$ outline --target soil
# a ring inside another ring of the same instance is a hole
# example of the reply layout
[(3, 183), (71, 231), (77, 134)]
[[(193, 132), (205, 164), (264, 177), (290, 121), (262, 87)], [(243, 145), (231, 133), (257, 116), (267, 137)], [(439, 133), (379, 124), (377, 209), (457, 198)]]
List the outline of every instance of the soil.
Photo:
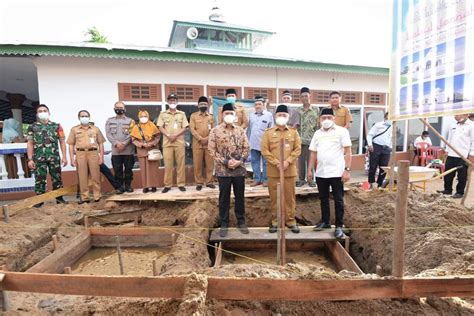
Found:
[[(391, 271), (391, 254), (395, 195), (381, 192), (369, 192), (353, 189), (346, 194), (346, 208), (345, 225), (350, 228), (351, 242), (350, 253), (366, 274), (357, 276), (344, 270), (338, 273), (316, 254), (313, 262), (304, 262), (309, 254), (301, 253), (283, 267), (270, 264), (247, 263), (242, 257), (224, 256), (223, 261), (233, 261), (232, 264), (211, 268), (207, 242), (210, 227), (217, 227), (217, 200), (198, 201), (193, 203), (178, 202), (142, 203), (104, 203), (80, 205), (72, 203), (65, 206), (48, 205), (40, 209), (25, 210), (12, 218), (9, 224), (0, 223), (0, 265), (5, 264), (12, 271), (24, 271), (52, 252), (51, 235), (56, 234), (61, 245), (82, 231), (81, 217), (105, 210), (110, 211), (140, 208), (144, 210), (141, 224), (149, 226), (172, 226), (183, 225), (183, 229), (176, 228), (177, 240), (168, 252), (160, 256), (160, 275), (188, 275), (183, 300), (166, 300), (48, 295), (10, 292), (11, 311), (6, 314), (116, 314), (133, 315), (146, 313), (165, 315), (268, 315), (279, 314), (298, 315), (321, 314), (443, 314), (474, 315), (474, 303), (473, 299), (451, 298), (420, 298), (404, 300), (372, 300), (348, 302), (239, 302), (205, 299), (207, 276), (264, 278), (321, 279), (367, 278), (379, 278), (375, 273), (377, 265), (381, 267), (382, 274), (389, 275)], [(472, 208), (463, 207), (437, 194), (416, 194), (409, 195), (405, 263), (406, 275), (417, 277), (451, 275), (474, 276), (474, 233), (472, 228), (474, 217)], [(267, 226), (271, 218), (268, 198), (246, 199), (248, 226)], [(320, 218), (319, 202), (316, 196), (298, 197), (297, 206), (297, 221), (303, 225), (314, 225)], [(258, 254), (263, 261), (273, 262), (272, 254)], [(132, 259), (134, 255), (124, 249), (126, 258)], [(231, 209), (231, 225), (235, 225), (235, 217)], [(92, 273), (83, 266), (78, 269), (84, 273)], [(258, 257), (251, 253), (242, 252), (253, 258)], [(112, 251), (109, 258), (115, 258), (117, 254)], [(149, 252), (144, 256), (158, 256)], [(144, 261), (151, 262), (151, 257)]]

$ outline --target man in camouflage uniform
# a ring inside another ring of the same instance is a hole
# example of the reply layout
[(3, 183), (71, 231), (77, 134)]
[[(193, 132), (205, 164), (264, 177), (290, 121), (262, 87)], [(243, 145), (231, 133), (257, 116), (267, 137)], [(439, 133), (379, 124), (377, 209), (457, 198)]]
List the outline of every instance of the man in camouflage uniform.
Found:
[[(61, 165), (66, 166), (67, 164), (65, 138), (64, 132), (60, 124), (49, 121), (49, 109), (46, 105), (42, 104), (37, 107), (37, 121), (29, 126), (27, 133), (27, 144), (28, 166), (35, 174), (35, 193), (38, 195), (46, 192), (47, 175), (49, 170), (52, 182), (53, 190), (63, 187), (61, 176)], [(57, 197), (57, 203), (66, 203), (62, 197)], [(39, 203), (34, 207), (41, 207), (44, 203)], [(62, 160), (59, 154), (59, 146), (62, 154)]]

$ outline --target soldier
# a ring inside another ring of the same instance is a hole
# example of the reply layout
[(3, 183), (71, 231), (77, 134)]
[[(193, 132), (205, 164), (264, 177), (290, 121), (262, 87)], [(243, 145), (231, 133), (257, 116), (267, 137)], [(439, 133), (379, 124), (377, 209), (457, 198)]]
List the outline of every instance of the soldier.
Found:
[[(226, 97), (227, 103), (232, 103), (235, 108), (236, 116), (236, 120), (235, 125), (240, 127), (244, 129), (247, 128), (248, 124), (248, 119), (245, 108), (241, 103), (236, 102), (236, 98), (237, 94), (236, 90), (232, 88), (230, 88), (226, 90)], [(219, 112), (219, 123), (220, 125), (223, 121), (222, 109), (220, 109)]]
[[(35, 172), (35, 193), (38, 195), (46, 192), (47, 175), (49, 170), (52, 182), (53, 190), (55, 190), (63, 187), (61, 176), (61, 162), (64, 168), (67, 164), (65, 137), (64, 131), (60, 124), (49, 121), (50, 114), (49, 109), (46, 105), (42, 104), (36, 108), (37, 116), (37, 121), (29, 126), (27, 133), (27, 147), (28, 167)], [(67, 203), (62, 197), (57, 197), (57, 203)], [(41, 207), (44, 203), (39, 203), (34, 207)], [(61, 149), (62, 158), (60, 158), (59, 149), (59, 145)]]
[(353, 119), (349, 109), (349, 108), (346, 107), (340, 104), (340, 93), (336, 91), (334, 91), (329, 94), (330, 102), (330, 106), (333, 110), (335, 115), (335, 121), (336, 125), (343, 127), (350, 130)]
[(295, 184), (297, 175), (296, 162), (301, 152), (301, 141), (298, 133), (296, 129), (287, 125), (289, 120), (288, 106), (284, 105), (279, 105), (276, 110), (276, 126), (266, 130), (262, 137), (261, 152), (268, 162), (267, 170), (268, 174), (268, 188), (271, 201), (272, 218), (272, 222), (269, 229), (270, 234), (277, 232), (277, 203), (280, 203), (277, 199), (277, 185), (280, 180), (280, 140), (285, 139), (284, 156), (284, 171), (285, 181), (281, 188), (282, 195), (284, 194), (286, 219), (284, 219), (287, 227), (291, 229), (293, 233), (299, 233), (300, 231), (295, 219), (296, 206), (295, 191)]
[(78, 114), (80, 124), (73, 127), (69, 135), (67, 142), (69, 146), (69, 152), (71, 159), (71, 166), (76, 167), (79, 177), (79, 183), (81, 196), (79, 204), (89, 203), (89, 190), (88, 179), (90, 173), (93, 192), (94, 202), (100, 201), (101, 197), (100, 174), (100, 166), (103, 162), (104, 150), (104, 145), (105, 139), (99, 128), (90, 123), (90, 113), (85, 110), (81, 110)]
[(116, 191), (117, 194), (121, 194), (125, 192), (133, 192), (131, 185), (133, 178), (133, 170), (135, 148), (131, 141), (130, 130), (132, 119), (124, 115), (126, 111), (124, 102), (115, 102), (114, 109), (116, 116), (109, 118), (106, 122), (106, 137), (112, 145), (112, 164), (114, 172), (115, 183), (119, 185), (118, 189)]
[[(190, 118), (190, 128), (193, 138), (192, 146), (193, 156), (194, 175), (197, 186), (196, 185), (196, 190), (201, 191), (203, 184), (210, 188), (214, 189), (216, 188), (212, 181), (214, 164), (213, 159), (210, 155), (207, 148), (210, 130), (214, 127), (214, 122), (213, 115), (208, 112), (208, 100), (206, 96), (201, 96), (198, 101), (198, 105), (199, 111), (192, 114)], [(204, 163), (206, 167), (206, 178), (202, 176)]]
[(299, 187), (303, 186), (307, 179), (309, 187), (316, 187), (316, 183), (310, 178), (306, 179), (307, 172), (306, 171), (306, 167), (308, 166), (309, 156), (309, 146), (312, 138), (314, 134), (317, 129), (317, 118), (318, 116), (315, 110), (312, 109), (310, 103), (311, 96), (309, 88), (303, 87), (300, 91), (300, 95), (303, 105), (299, 110), (300, 118), (300, 126), (298, 131), (300, 135), (302, 144), (301, 149), (301, 155), (298, 162), (299, 166), (299, 181), (296, 182), (296, 186)]
[(171, 190), (173, 183), (173, 169), (176, 161), (177, 179), (177, 185), (180, 191), (186, 191), (185, 186), (186, 181), (185, 176), (185, 147), (184, 134), (188, 126), (188, 122), (185, 113), (176, 109), (178, 101), (178, 97), (174, 94), (170, 94), (167, 98), (169, 109), (160, 113), (157, 123), (157, 125), (163, 135), (163, 154), (165, 169), (164, 183), (165, 187), (163, 188), (162, 193), (166, 193)]

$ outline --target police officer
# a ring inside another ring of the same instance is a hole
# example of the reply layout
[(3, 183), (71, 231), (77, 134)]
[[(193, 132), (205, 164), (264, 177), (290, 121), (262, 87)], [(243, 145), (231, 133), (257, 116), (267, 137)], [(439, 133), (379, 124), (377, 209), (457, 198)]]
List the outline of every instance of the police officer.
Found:
[(180, 191), (186, 191), (185, 186), (185, 145), (184, 134), (189, 124), (188, 123), (185, 113), (176, 109), (178, 102), (178, 97), (174, 94), (170, 94), (167, 98), (169, 108), (165, 111), (161, 112), (157, 121), (157, 125), (163, 135), (163, 154), (165, 169), (164, 183), (165, 187), (163, 188), (162, 193), (166, 193), (171, 190), (173, 183), (173, 171), (174, 165), (176, 162), (177, 178), (177, 184)]
[[(245, 108), (241, 103), (237, 102), (236, 101), (237, 91), (233, 88), (228, 88), (230, 89), (226, 89), (226, 99), (227, 103), (232, 103), (235, 109), (236, 115), (236, 120), (235, 125), (240, 127), (244, 129), (247, 128), (248, 124), (248, 119)], [(219, 112), (219, 123), (220, 125), (223, 121), (222, 109), (220, 109)]]
[[(61, 162), (63, 167), (67, 165), (65, 135), (63, 129), (59, 123), (54, 123), (49, 120), (50, 114), (49, 109), (46, 105), (42, 104), (36, 108), (37, 117), (37, 121), (29, 126), (27, 133), (27, 147), (28, 167), (35, 172), (35, 193), (39, 195), (46, 192), (47, 176), (49, 170), (52, 182), (53, 190), (55, 190), (63, 187), (61, 176)], [(57, 203), (67, 203), (62, 197), (57, 197)], [(39, 203), (34, 207), (41, 207), (44, 203)], [(60, 158), (59, 151), (59, 145), (61, 150), (62, 158)]]
[(78, 114), (80, 124), (72, 128), (67, 141), (69, 148), (69, 152), (71, 159), (71, 166), (76, 167), (79, 177), (79, 183), (81, 196), (79, 204), (89, 203), (89, 190), (88, 179), (90, 173), (91, 182), (93, 190), (94, 201), (99, 202), (101, 197), (100, 174), (100, 166), (103, 162), (104, 150), (104, 145), (105, 139), (99, 128), (90, 123), (90, 113), (85, 110), (81, 110)]
[(284, 194), (286, 219), (284, 219), (287, 227), (291, 229), (293, 233), (299, 233), (300, 231), (295, 219), (296, 206), (295, 191), (295, 186), (297, 174), (296, 162), (301, 152), (301, 142), (300, 137), (296, 129), (287, 125), (289, 120), (288, 106), (284, 105), (279, 105), (276, 110), (276, 126), (267, 129), (262, 136), (261, 147), (261, 151), (268, 163), (267, 169), (268, 177), (268, 188), (271, 201), (272, 217), (272, 222), (269, 229), (270, 234), (277, 232), (277, 203), (280, 203), (277, 199), (277, 185), (280, 181), (280, 140), (284, 138), (284, 160), (283, 164), (285, 181), (281, 188), (281, 192)]
[(125, 115), (126, 110), (124, 102), (115, 102), (114, 109), (116, 116), (109, 118), (106, 122), (106, 137), (112, 145), (112, 164), (114, 171), (115, 182), (118, 186), (116, 193), (121, 194), (125, 192), (133, 192), (131, 185), (133, 178), (133, 170), (135, 148), (131, 141), (130, 130), (132, 119)]
[[(195, 180), (197, 185), (196, 190), (201, 190), (203, 185), (205, 185), (210, 188), (214, 189), (215, 185), (211, 183), (212, 181), (214, 164), (213, 159), (210, 155), (208, 149), (208, 142), (210, 130), (214, 127), (214, 122), (213, 115), (208, 112), (208, 100), (206, 96), (201, 96), (198, 101), (198, 107), (199, 111), (192, 114), (190, 118), (190, 128), (193, 138), (192, 146), (193, 156), (193, 163)], [(204, 163), (206, 168), (206, 178), (203, 177), (203, 169)]]

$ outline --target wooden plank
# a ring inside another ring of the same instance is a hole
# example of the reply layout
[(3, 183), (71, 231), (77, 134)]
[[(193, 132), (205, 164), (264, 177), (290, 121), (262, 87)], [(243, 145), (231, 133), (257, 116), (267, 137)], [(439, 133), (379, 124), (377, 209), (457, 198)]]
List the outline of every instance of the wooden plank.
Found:
[[(257, 241), (248, 242), (230, 241), (223, 241), (223, 248), (233, 251), (247, 251), (270, 250), (276, 250), (277, 246), (275, 241), (262, 241)], [(299, 251), (306, 250), (304, 251), (313, 250), (323, 250), (324, 244), (319, 241), (306, 241), (290, 240), (286, 239), (286, 251)]]
[[(474, 297), (473, 278), (466, 277), (458, 278), (402, 279), (356, 280), (299, 280), (265, 279), (239, 279), (208, 277), (207, 299), (234, 300), (280, 300), (291, 301), (336, 300), (356, 300), (398, 298), (421, 297), (433, 296), (438, 297)], [(72, 275), (10, 272), (5, 272), (6, 276), (4, 281), (0, 283), (0, 290), (5, 291), (31, 292), (70, 295), (169, 298), (180, 299), (183, 294), (186, 276), (168, 277), (107, 276)]]
[(394, 229), (392, 259), (392, 276), (399, 278), (403, 278), (404, 270), (404, 262), (406, 221), (407, 215), (408, 198), (409, 178), (409, 170), (410, 162), (407, 160), (398, 161), (397, 197), (395, 209)]
[[(91, 215), (88, 216), (88, 220), (90, 225), (97, 223), (100, 225), (114, 224), (118, 224), (122, 223), (135, 221), (137, 217), (143, 214), (146, 210), (140, 209), (138, 210), (131, 210), (111, 213), (111, 212), (104, 211), (100, 213)], [(82, 225), (83, 219), (77, 223)]]
[(338, 241), (334, 241), (332, 242), (324, 242), (325, 245), (333, 261), (340, 270), (346, 270), (354, 272), (358, 274), (363, 274), (363, 272), (352, 258), (346, 251)]
[(60, 248), (29, 269), (28, 268), (27, 272), (38, 273), (63, 273), (65, 266), (71, 266), (85, 254), (90, 249), (91, 245), (91, 237), (89, 231), (84, 231), (75, 237), (70, 241), (64, 247)]
[(115, 236), (120, 236), (120, 243), (122, 247), (149, 247), (153, 246), (164, 247), (168, 247), (172, 245), (172, 236), (173, 232), (167, 229), (177, 230), (181, 227), (174, 226), (172, 227), (129, 227), (117, 228), (113, 227), (109, 228), (97, 227), (91, 227), (89, 230), (91, 234), (91, 245), (94, 247), (116, 247), (116, 243)]

